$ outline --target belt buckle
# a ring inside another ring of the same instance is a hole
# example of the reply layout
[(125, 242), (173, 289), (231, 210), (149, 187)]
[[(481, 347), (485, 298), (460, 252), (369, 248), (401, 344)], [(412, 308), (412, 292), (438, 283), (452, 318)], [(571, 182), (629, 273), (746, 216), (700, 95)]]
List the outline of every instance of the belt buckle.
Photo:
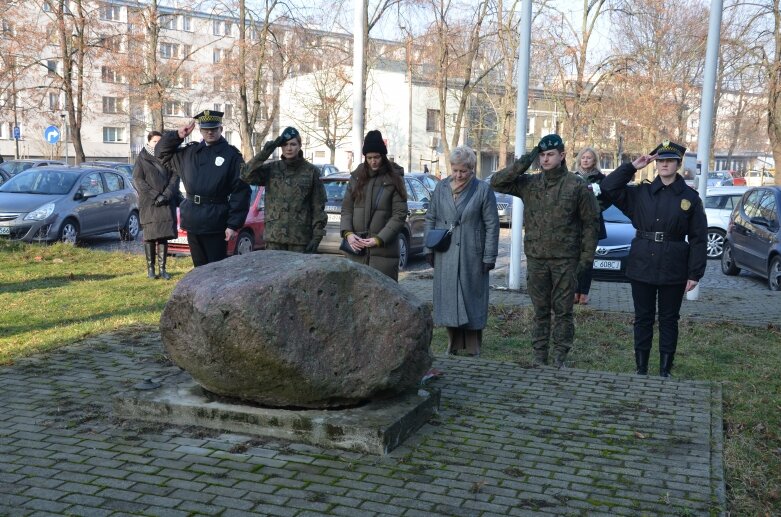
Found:
[(199, 195), (194, 195), (193, 198), (193, 202), (196, 204), (201, 204), (201, 199)]
[(664, 240), (664, 232), (654, 232), (654, 242), (663, 242)]

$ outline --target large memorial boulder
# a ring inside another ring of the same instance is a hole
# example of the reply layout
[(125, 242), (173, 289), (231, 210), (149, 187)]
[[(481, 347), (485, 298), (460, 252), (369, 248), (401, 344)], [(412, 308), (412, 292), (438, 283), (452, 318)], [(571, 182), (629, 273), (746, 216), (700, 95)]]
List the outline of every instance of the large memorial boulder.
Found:
[(374, 270), (337, 256), (309, 255), (280, 251), (262, 251), (234, 257), (194, 269), (178, 283), (161, 316), (161, 333), (164, 346), (172, 361), (187, 371), (202, 387), (216, 394), (277, 407), (325, 408), (352, 405), (368, 400), (388, 397), (416, 386), (431, 364), (430, 345), (433, 325), (429, 308), (388, 278)]

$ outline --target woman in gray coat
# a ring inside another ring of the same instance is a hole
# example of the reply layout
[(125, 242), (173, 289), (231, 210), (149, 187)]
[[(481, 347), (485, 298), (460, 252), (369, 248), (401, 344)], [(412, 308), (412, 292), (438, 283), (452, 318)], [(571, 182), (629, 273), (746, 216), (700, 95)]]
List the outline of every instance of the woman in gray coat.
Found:
[(487, 321), (489, 294), (489, 271), (494, 268), (498, 251), (499, 223), (495, 194), (488, 184), (474, 177), (476, 162), (475, 152), (467, 146), (459, 146), (450, 153), (451, 176), (439, 182), (434, 192), (426, 217), (425, 228), (427, 233), (432, 229), (447, 229), (454, 225), (450, 245), (446, 251), (427, 250), (427, 259), (434, 268), (434, 287), (433, 292), (434, 324), (446, 326), (449, 340), (448, 353), (453, 354), (479, 355), (482, 339), (482, 331)]

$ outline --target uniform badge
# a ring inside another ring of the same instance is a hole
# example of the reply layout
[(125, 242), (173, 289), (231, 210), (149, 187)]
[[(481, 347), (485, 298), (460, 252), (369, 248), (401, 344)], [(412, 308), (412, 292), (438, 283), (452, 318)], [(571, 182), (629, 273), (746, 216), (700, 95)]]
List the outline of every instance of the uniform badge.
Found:
[(680, 205), (682, 210), (687, 211), (689, 210), (691, 206), (691, 202), (687, 199), (682, 199)]
[(215, 165), (217, 166), (221, 166), (225, 161), (225, 159), (223, 157), (219, 156), (215, 158)]

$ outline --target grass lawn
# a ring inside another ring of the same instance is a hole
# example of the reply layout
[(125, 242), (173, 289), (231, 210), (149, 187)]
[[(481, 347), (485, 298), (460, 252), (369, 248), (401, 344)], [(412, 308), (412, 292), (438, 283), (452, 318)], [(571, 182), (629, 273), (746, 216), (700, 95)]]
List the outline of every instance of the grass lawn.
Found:
[[(44, 352), (94, 334), (134, 325), (157, 326), (161, 310), (178, 279), (191, 269), (190, 258), (174, 259), (169, 262), (169, 270), (174, 276), (173, 281), (147, 280), (142, 256), (93, 251), (59, 244), (46, 247), (0, 242), (0, 364), (9, 365), (18, 357)], [(756, 328), (724, 323), (702, 323), (683, 320), (680, 327), (679, 351), (673, 372), (677, 378), (718, 381), (724, 385), (725, 456), (729, 511), (735, 515), (781, 515), (781, 328)], [(599, 312), (579, 306), (576, 312), (576, 343), (570, 357), (571, 367), (618, 372), (631, 372), (634, 368), (631, 316)], [(515, 307), (494, 307), (484, 335), (483, 357), (528, 365), (531, 357), (531, 315), (527, 309)], [(443, 329), (436, 329), (432, 346), (436, 354), (445, 352), (446, 337)], [(655, 347), (651, 357), (651, 371), (658, 371), (658, 357)]]

